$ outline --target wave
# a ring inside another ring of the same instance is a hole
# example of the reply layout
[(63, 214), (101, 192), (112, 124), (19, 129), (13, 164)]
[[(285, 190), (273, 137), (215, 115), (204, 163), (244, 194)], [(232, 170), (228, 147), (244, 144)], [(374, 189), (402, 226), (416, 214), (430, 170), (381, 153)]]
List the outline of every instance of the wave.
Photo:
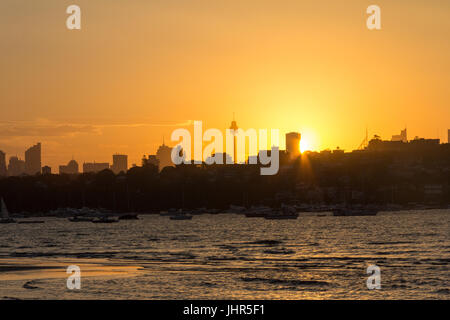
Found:
[(36, 282), (35, 280), (30, 280), (32, 281), (27, 281), (23, 286), (23, 288), (28, 289), (34, 290), (35, 289), (40, 289), (39, 287), (34, 285)]
[(248, 242), (244, 243), (247, 244), (254, 244), (261, 245), (272, 246), (279, 245), (283, 243), (283, 241), (277, 240), (256, 240), (258, 241)]
[(277, 285), (303, 286), (328, 286), (331, 284), (325, 281), (309, 280), (284, 279), (263, 278), (255, 277), (242, 277), (241, 280), (245, 282), (259, 282)]
[(272, 249), (264, 250), (263, 252), (267, 254), (276, 254), (287, 255), (294, 254), (295, 252), (294, 250), (282, 248), (280, 249)]

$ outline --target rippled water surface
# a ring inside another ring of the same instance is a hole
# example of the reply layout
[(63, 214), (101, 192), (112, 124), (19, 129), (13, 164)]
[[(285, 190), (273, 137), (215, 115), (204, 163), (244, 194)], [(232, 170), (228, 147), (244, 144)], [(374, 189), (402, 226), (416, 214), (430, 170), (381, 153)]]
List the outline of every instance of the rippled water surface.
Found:
[[(431, 210), (412, 212), (382, 213), (374, 217), (336, 217), (300, 216), (298, 220), (266, 220), (259, 218), (250, 219), (239, 215), (229, 214), (194, 216), (192, 221), (174, 221), (155, 215), (142, 216), (140, 221), (124, 221), (114, 224), (72, 223), (64, 219), (44, 218), (46, 224), (0, 225), (0, 298), (77, 299), (355, 299), (450, 299), (450, 293), (450, 210)], [(70, 265), (80, 265), (82, 274), (81, 289), (71, 291), (66, 288), (67, 273), (65, 268)], [(373, 263), (381, 268), (381, 290), (368, 290), (366, 268)]]

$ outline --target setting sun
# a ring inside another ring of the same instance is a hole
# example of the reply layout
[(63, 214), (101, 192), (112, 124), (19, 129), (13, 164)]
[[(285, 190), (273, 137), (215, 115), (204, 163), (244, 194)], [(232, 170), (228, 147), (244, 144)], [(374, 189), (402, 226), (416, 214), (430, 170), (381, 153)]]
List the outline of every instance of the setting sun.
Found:
[(313, 151), (317, 150), (319, 146), (318, 145), (316, 135), (314, 131), (313, 133), (313, 130), (309, 128), (302, 128), (298, 131), (301, 132), (300, 151), (302, 153), (306, 151)]
[(306, 151), (311, 151), (311, 147), (310, 142), (306, 139), (302, 138), (301, 142), (300, 143), (300, 152), (302, 153)]

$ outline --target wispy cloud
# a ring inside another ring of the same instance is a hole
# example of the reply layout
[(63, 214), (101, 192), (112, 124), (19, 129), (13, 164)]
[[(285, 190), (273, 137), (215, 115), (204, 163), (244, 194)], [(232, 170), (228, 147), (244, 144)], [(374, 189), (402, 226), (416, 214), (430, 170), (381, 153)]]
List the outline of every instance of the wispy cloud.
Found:
[(107, 123), (89, 124), (77, 123), (57, 122), (46, 119), (37, 119), (33, 121), (0, 121), (0, 137), (68, 137), (83, 134), (93, 134), (97, 135), (102, 134), (102, 129), (111, 128), (128, 128), (151, 127), (179, 127), (192, 125), (193, 120), (188, 120), (183, 122), (173, 123)]

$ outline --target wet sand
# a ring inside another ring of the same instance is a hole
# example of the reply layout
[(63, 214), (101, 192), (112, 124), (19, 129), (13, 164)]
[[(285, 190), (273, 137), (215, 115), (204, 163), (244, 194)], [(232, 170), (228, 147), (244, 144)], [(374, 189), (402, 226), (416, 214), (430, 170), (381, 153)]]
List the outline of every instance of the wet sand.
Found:
[(38, 260), (35, 258), (31, 259), (22, 258), (18, 259), (0, 259), (0, 281), (13, 280), (25, 280), (48, 279), (67, 278), (71, 275), (66, 272), (69, 265), (77, 265), (81, 270), (81, 277), (127, 277), (134, 276), (139, 273), (140, 267), (115, 263), (105, 259), (72, 259), (68, 260), (62, 259), (51, 259), (53, 260), (43, 259)]

